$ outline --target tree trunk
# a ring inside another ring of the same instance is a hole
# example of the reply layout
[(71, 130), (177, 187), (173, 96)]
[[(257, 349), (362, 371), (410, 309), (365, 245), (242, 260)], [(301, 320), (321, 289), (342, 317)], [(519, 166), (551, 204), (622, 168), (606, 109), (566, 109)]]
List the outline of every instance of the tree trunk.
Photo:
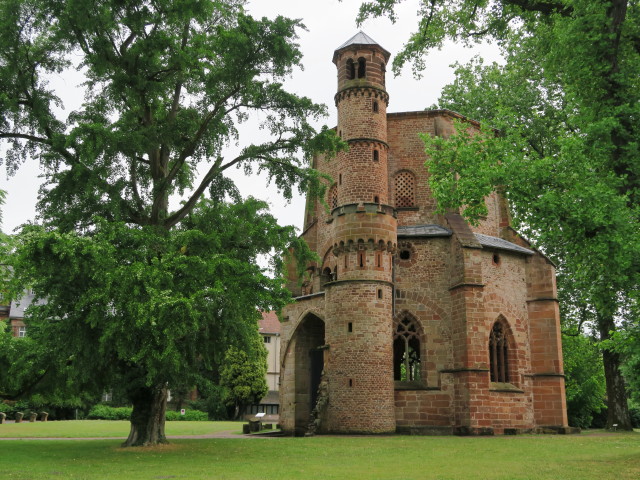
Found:
[[(603, 359), (607, 397), (607, 420), (606, 429), (612, 429), (614, 425), (617, 425), (616, 429), (623, 430), (632, 430), (630, 415), (628, 407), (625, 383), (624, 379), (620, 370), (621, 359), (618, 353), (609, 349), (603, 349)], [(601, 340), (607, 340), (611, 338), (611, 334), (615, 329), (615, 324), (612, 316), (598, 316), (598, 321)]]
[(150, 446), (168, 443), (165, 434), (166, 404), (167, 400), (167, 387), (165, 385), (153, 387), (142, 387), (137, 389), (129, 395), (133, 405), (133, 410), (131, 416), (131, 428), (129, 436), (126, 441), (122, 444), (123, 447), (140, 446)]

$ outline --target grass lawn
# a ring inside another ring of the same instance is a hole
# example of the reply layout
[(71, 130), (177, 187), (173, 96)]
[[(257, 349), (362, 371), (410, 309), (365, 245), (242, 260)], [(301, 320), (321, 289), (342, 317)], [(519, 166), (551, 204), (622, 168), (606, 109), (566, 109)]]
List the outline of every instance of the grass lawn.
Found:
[(412, 437), (405, 436), (288, 438), (175, 440), (169, 445), (153, 448), (120, 448), (117, 440), (70, 441), (22, 440), (0, 441), (0, 478), (5, 479), (255, 479), (385, 479), (490, 480), (494, 479), (515, 480), (536, 479), (589, 480), (594, 479), (637, 480), (640, 476), (640, 432), (556, 436), (552, 435), (501, 437)]
[[(105, 437), (127, 437), (129, 433), (130, 423), (126, 421), (81, 420), (79, 421), (64, 421), (11, 423), (0, 425), (0, 438), (9, 438), (14, 437), (19, 438), (32, 437), (72, 438)], [(198, 435), (229, 431), (241, 434), (242, 430), (242, 422), (237, 422), (166, 421), (165, 431), (167, 435)], [(4, 449), (1, 444), (0, 449)]]

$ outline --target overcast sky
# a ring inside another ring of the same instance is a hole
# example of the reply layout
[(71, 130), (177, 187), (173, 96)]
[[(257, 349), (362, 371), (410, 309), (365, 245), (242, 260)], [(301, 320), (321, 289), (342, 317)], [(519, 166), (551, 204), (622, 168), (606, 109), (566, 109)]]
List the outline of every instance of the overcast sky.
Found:
[[(316, 102), (328, 105), (329, 115), (318, 127), (325, 124), (331, 127), (335, 126), (337, 117), (333, 99), (337, 84), (335, 67), (331, 61), (334, 50), (358, 31), (355, 20), (360, 0), (314, 0), (254, 0), (249, 3), (249, 11), (255, 16), (273, 17), (279, 15), (302, 19), (308, 30), (299, 32), (299, 42), (303, 55), (304, 71), (296, 71), (286, 84), (291, 91), (311, 98)], [(464, 63), (477, 53), (488, 60), (497, 60), (499, 56), (495, 46), (485, 45), (471, 49), (449, 44), (441, 51), (435, 52), (428, 57), (427, 68), (421, 80), (414, 79), (408, 67), (400, 77), (393, 78), (389, 68), (386, 86), (390, 97), (389, 112), (397, 112), (422, 110), (437, 102), (441, 88), (453, 80), (453, 69), (449, 66), (456, 61)], [(37, 191), (40, 184), (39, 170), (35, 162), (28, 162), (13, 176), (8, 178), (3, 166), (0, 172), (0, 189), (6, 190), (8, 194), (3, 210), (2, 230), (8, 233), (21, 224), (34, 219)], [(398, 23), (394, 24), (385, 19), (367, 21), (360, 28), (393, 55), (399, 51), (411, 32), (415, 31), (417, 0), (408, 0), (401, 4)], [(303, 220), (304, 199), (296, 198), (289, 204), (285, 204), (275, 190), (267, 187), (263, 179), (245, 177), (241, 172), (234, 172), (232, 176), (240, 186), (243, 195), (252, 195), (268, 201), (281, 224), (293, 224), (300, 228)], [(77, 107), (81, 98), (76, 87), (82, 81), (75, 75), (66, 75), (55, 79), (53, 83), (66, 104), (65, 115)], [(252, 138), (259, 132), (244, 132)]]

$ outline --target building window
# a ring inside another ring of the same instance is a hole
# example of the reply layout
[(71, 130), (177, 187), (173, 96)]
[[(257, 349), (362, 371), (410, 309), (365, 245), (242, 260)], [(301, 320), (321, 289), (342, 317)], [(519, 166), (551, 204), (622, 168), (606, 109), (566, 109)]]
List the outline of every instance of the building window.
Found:
[(415, 206), (415, 177), (412, 172), (406, 171), (401, 171), (396, 174), (395, 179), (395, 199), (396, 207), (411, 207)]
[(353, 59), (347, 59), (346, 64), (347, 80), (351, 80), (355, 79), (355, 65)]
[(379, 151), (376, 149), (374, 149), (373, 152), (373, 161), (379, 161)]
[(398, 381), (413, 382), (420, 381), (421, 376), (420, 369), (420, 335), (417, 320), (407, 313), (396, 322), (393, 342), (394, 366), (394, 380)]
[(509, 383), (508, 346), (505, 329), (502, 323), (496, 322), (491, 331), (489, 342), (490, 376), (492, 382), (496, 382)]
[(364, 57), (360, 57), (359, 59), (358, 57), (358, 78), (365, 78), (366, 74), (366, 61)]
[(337, 185), (334, 184), (330, 189), (329, 191), (328, 198), (328, 202), (331, 209), (333, 209), (337, 208), (338, 204), (338, 192)]
[(373, 104), (373, 111), (374, 113), (378, 113), (379, 111), (379, 106), (377, 101), (374, 101)]
[(269, 336), (265, 336), (263, 337), (264, 343), (271, 343), (271, 337)]
[(24, 337), (26, 337), (26, 326), (19, 326), (17, 330), (17, 336), (21, 338)]

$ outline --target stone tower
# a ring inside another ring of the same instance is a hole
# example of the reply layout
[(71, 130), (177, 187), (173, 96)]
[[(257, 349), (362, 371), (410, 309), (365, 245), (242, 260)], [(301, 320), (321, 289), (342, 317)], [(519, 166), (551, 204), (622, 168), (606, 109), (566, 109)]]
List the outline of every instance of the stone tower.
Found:
[[(349, 150), (340, 154), (335, 161), (335, 183), (331, 188), (331, 215), (329, 222), (333, 248), (326, 261), (332, 270), (331, 281), (325, 284), (328, 323), (327, 338), (331, 366), (326, 372), (329, 384), (343, 387), (331, 389), (331, 401), (328, 405), (326, 427), (331, 431), (358, 432), (395, 432), (392, 349), (389, 333), (392, 328), (392, 269), (397, 224), (393, 208), (388, 205), (388, 155), (386, 113), (388, 98), (385, 88), (385, 67), (390, 54), (361, 32), (336, 50), (333, 58), (338, 74), (338, 91), (335, 97), (338, 114), (338, 133), (349, 145)], [(363, 310), (362, 304), (370, 306)]]
[(337, 133), (350, 147), (333, 159), (314, 158), (314, 167), (332, 178), (325, 204), (309, 198), (303, 237), (320, 260), (309, 265), (301, 286), (291, 269), (289, 286), (297, 300), (283, 310), (280, 391), (280, 422), (285, 432), (380, 433), (397, 432), (480, 434), (528, 431), (537, 427), (565, 428), (567, 424), (554, 267), (510, 228), (507, 203), (496, 193), (486, 199), (489, 215), (473, 229), (456, 212), (439, 216), (429, 188), (421, 132), (446, 137), (453, 131), (454, 120), (463, 120), (472, 130), (480, 125), (448, 110), (389, 113), (384, 71), (391, 54), (361, 31), (334, 51), (338, 82), (335, 102), (338, 112)]

